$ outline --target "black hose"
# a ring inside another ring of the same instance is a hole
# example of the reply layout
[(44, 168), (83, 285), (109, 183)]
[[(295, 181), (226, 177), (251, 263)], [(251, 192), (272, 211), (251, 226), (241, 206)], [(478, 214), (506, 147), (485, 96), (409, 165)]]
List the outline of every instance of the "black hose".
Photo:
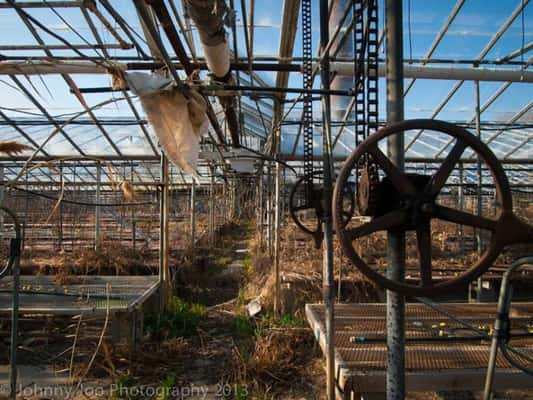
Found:
[(46, 193), (41, 193), (26, 189), (20, 188), (21, 187), (12, 186), (13, 189), (51, 200), (64, 202), (65, 203), (84, 206), (119, 207), (134, 206), (153, 205), (156, 203), (150, 202), (123, 203), (97, 203), (77, 201), (65, 199), (61, 199), (57, 197), (45, 194)]

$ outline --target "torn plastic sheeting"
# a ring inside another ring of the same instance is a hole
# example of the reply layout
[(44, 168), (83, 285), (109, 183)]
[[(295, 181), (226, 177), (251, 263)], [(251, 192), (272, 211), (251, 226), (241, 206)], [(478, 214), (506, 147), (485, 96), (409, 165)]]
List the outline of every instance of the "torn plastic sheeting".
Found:
[(126, 79), (130, 88), (140, 97), (143, 108), (165, 154), (172, 163), (198, 180), (196, 168), (199, 150), (200, 137), (208, 132), (208, 121), (206, 113), (207, 106), (202, 96), (194, 90), (187, 91), (188, 99), (184, 96), (181, 90), (174, 86), (171, 79), (155, 74), (151, 74), (134, 72), (126, 74)]

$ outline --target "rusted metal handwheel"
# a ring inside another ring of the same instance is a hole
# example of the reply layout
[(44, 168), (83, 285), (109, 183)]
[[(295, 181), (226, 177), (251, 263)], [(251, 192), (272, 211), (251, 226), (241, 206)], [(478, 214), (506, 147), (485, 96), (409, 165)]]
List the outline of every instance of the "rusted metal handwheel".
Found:
[[(323, 238), (322, 225), (324, 215), (323, 192), (322, 184), (318, 183), (312, 183), (310, 193), (305, 195), (303, 201), (298, 204), (297, 193), (308, 184), (309, 180), (320, 180), (323, 173), (320, 169), (303, 176), (297, 180), (290, 193), (289, 200), (289, 212), (296, 225), (305, 232), (314, 237), (316, 248), (319, 248)], [(348, 183), (345, 184), (340, 192), (342, 203), (340, 210), (342, 225), (346, 226), (351, 219), (355, 210), (355, 201), (354, 192), (350, 187)], [(314, 219), (311, 226), (305, 224), (301, 219), (301, 211), (314, 210)]]
[[(432, 296), (450, 292), (465, 286), (489, 269), (505, 246), (521, 242), (533, 242), (533, 227), (529, 226), (517, 218), (512, 209), (512, 197), (508, 180), (501, 165), (490, 149), (476, 137), (463, 128), (443, 121), (423, 119), (403, 121), (386, 126), (370, 136), (358, 146), (346, 161), (339, 175), (333, 197), (333, 207), (334, 225), (345, 254), (362, 273), (381, 287), (409, 296)], [(498, 209), (496, 220), (468, 213), (437, 204), (436, 199), (461, 156), (468, 146), (485, 162), (493, 177), (496, 189)], [(437, 219), (473, 227), (490, 232), (489, 243), (480, 259), (472, 266), (456, 277), (435, 283), (432, 276), (431, 233), (431, 219)], [(370, 267), (355, 250), (353, 241), (379, 231), (407, 231), (413, 229), (416, 233), (419, 257), (420, 281), (418, 285), (392, 280)], [(450, 151), (433, 176), (407, 174), (399, 170), (378, 147), (378, 142), (386, 138), (410, 130), (429, 130), (446, 134), (456, 139)], [(380, 199), (388, 206), (366, 223), (354, 228), (347, 228), (343, 215), (343, 191), (338, 189), (343, 187), (362, 158), (370, 157), (385, 174), (385, 186), (389, 186), (395, 193), (394, 199)]]

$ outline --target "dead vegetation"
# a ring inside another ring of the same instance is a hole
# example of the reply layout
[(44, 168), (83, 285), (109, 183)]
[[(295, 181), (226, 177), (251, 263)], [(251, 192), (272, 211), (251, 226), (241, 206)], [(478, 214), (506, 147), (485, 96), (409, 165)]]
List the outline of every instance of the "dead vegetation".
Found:
[[(106, 334), (86, 380), (103, 379), (126, 386), (147, 385), (155, 386), (182, 385), (200, 381), (223, 382), (231, 386), (233, 399), (320, 399), (324, 389), (323, 359), (312, 333), (305, 323), (304, 304), (321, 300), (321, 250), (315, 249), (312, 241), (289, 221), (282, 230), (281, 251), (283, 284), (282, 289), (282, 316), (273, 317), (274, 278), (272, 272), (273, 264), (264, 246), (260, 245), (254, 225), (247, 221), (225, 225), (217, 230), (214, 245), (210, 244), (206, 235), (199, 234), (194, 253), (185, 251), (174, 254), (171, 262), (176, 292), (176, 306), (154, 319), (146, 318), (144, 336), (137, 351), (131, 354), (125, 345), (112, 345), (110, 334)], [(58, 283), (71, 283), (69, 276), (79, 274), (148, 274), (157, 254), (146, 249), (136, 250), (126, 247), (104, 245), (100, 251), (86, 250), (59, 255), (57, 260), (50, 263), (59, 267), (41, 265), (41, 274), (57, 274)], [(84, 321), (77, 335), (78, 341), (73, 364), (70, 368), (70, 356), (63, 339), (69, 334), (70, 346), (76, 322), (71, 321), (60, 329), (52, 325), (45, 341), (39, 342), (37, 337), (27, 344), (39, 350), (30, 353), (35, 358), (41, 349), (48, 349), (47, 358), (53, 357), (58, 370), (68, 368), (77, 379), (83, 376), (87, 362), (96, 347), (102, 321)], [(379, 290), (349, 264), (335, 243), (336, 287), (340, 285), (341, 301), (370, 302), (380, 301)], [(465, 265), (458, 256), (464, 251), (457, 239), (457, 232), (443, 225), (435, 225), (434, 251), (442, 268)], [(375, 235), (359, 244), (360, 250), (377, 265), (384, 256), (385, 235)], [(250, 252), (242, 258), (243, 268), (229, 273), (238, 243), (245, 243)], [(254, 318), (248, 317), (246, 306), (252, 299), (259, 299), (263, 310)], [(64, 346), (50, 351), (50, 345), (62, 341)], [(408, 254), (411, 262), (416, 255), (411, 249)], [(468, 248), (467, 257), (473, 257), (473, 248)], [(112, 399), (121, 399), (114, 393)]]
[(20, 143), (16, 141), (0, 141), (0, 153), (6, 154), (10, 156), (18, 155), (19, 154), (27, 150), (29, 150), (33, 149), (31, 146)]

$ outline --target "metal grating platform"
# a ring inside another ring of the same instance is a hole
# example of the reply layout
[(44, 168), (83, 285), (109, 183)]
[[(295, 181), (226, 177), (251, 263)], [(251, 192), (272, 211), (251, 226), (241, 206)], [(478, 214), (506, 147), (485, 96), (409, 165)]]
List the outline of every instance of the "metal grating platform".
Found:
[[(158, 276), (68, 276), (60, 280), (53, 276), (21, 276), (20, 283), (20, 314), (74, 315), (79, 313), (92, 314), (105, 314), (107, 306), (107, 298), (109, 293), (109, 308), (111, 313), (132, 311), (148, 300), (157, 290), (159, 286)], [(0, 314), (6, 314), (11, 312), (12, 296), (12, 277), (6, 277), (0, 281)]]
[[(465, 390), (477, 390), (482, 389), (489, 355), (489, 343), (478, 338), (476, 334), (463, 328), (445, 316), (422, 304), (406, 305), (406, 383), (408, 391)], [(336, 378), (339, 392), (349, 396), (350, 393), (385, 392), (386, 344), (385, 312), (387, 307), (383, 304), (338, 304), (335, 308), (335, 350)], [(496, 310), (496, 304), (466, 304), (452, 303), (439, 306), (444, 310), (460, 318), (481, 329), (490, 329), (494, 321)], [(533, 387), (533, 379), (511, 367), (501, 355), (497, 361), (495, 388), (502, 389)], [(530, 332), (533, 327), (533, 303), (515, 303), (511, 310), (513, 333), (522, 334)], [(307, 304), (306, 309), (307, 318), (322, 350), (325, 350), (324, 306), (320, 304)], [(529, 354), (533, 354), (533, 338), (512, 342)]]

